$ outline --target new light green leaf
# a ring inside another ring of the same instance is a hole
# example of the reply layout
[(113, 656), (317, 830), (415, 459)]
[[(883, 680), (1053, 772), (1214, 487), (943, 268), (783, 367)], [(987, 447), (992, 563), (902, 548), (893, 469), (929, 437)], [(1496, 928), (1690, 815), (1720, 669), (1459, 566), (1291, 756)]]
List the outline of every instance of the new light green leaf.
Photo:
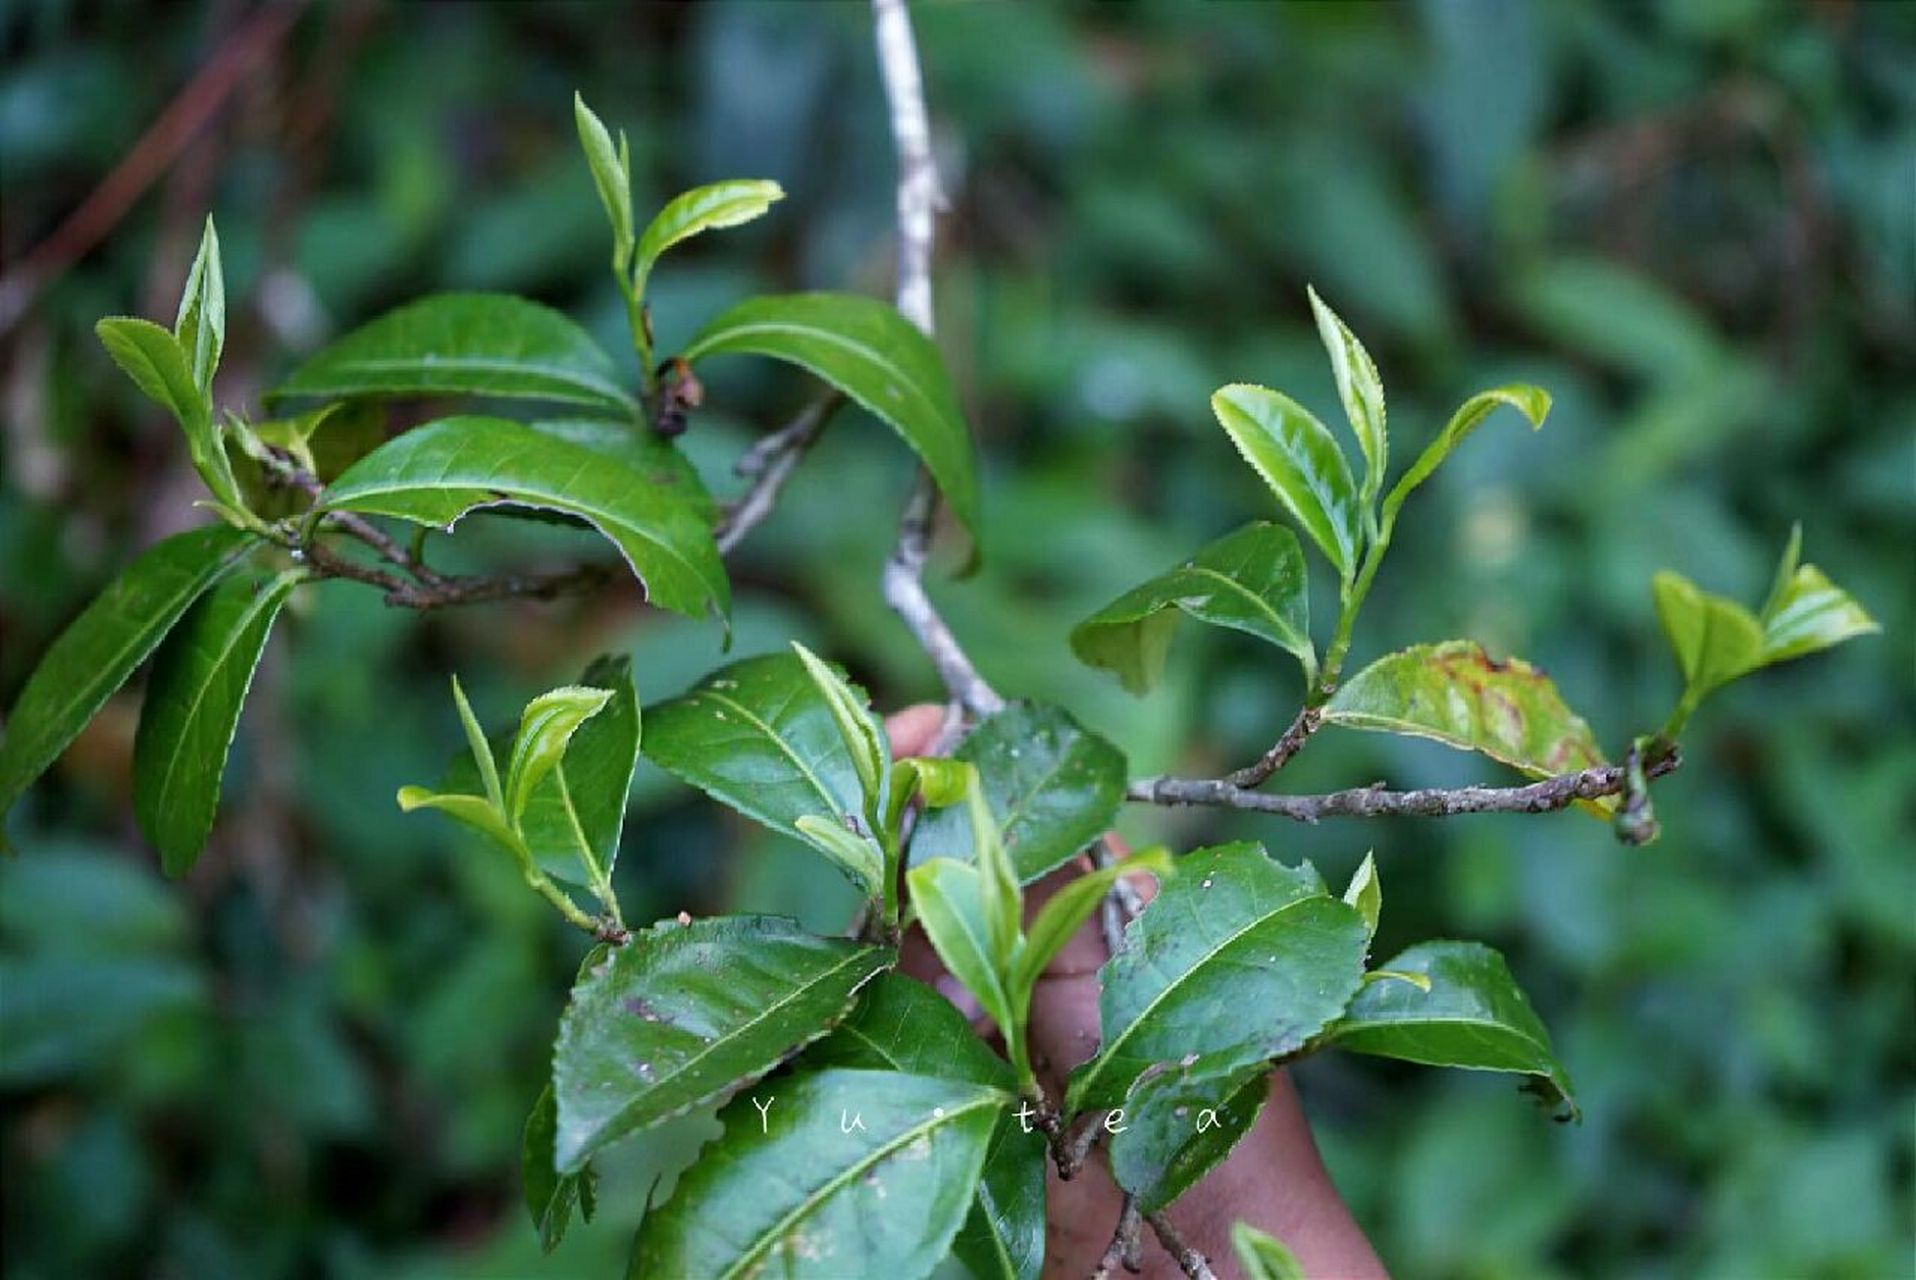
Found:
[(971, 440), (958, 399), (939, 352), (933, 343), (890, 305), (872, 298), (830, 292), (754, 297), (734, 306), (706, 326), (683, 353), (691, 361), (728, 353), (758, 354), (800, 365), (830, 383), (895, 430), (919, 454), (952, 509), (976, 541), (979, 533), (979, 504)]
[(1362, 539), (1359, 498), (1344, 454), (1323, 424), (1293, 400), (1265, 387), (1235, 383), (1219, 389), (1212, 397), (1213, 412), (1244, 458), (1260, 476), (1292, 518), (1314, 540), (1346, 583), (1353, 577)]
[(274, 576), (233, 577), (211, 588), (183, 617), (158, 650), (146, 694), (134, 750), (134, 806), (140, 829), (158, 850), (167, 876), (182, 876), (198, 860), (213, 823), (228, 755), (248, 689), (275, 619), (303, 573), (294, 571)]
[(640, 239), (633, 269), (635, 292), (642, 298), (652, 269), (666, 250), (702, 232), (736, 226), (757, 219), (785, 194), (778, 183), (768, 180), (727, 180), (695, 188), (674, 198), (651, 220)]
[(1518, 659), (1495, 661), (1474, 641), (1449, 641), (1414, 647), (1384, 656), (1344, 683), (1325, 708), (1324, 722), (1353, 728), (1429, 738), (1459, 749), (1476, 751), (1539, 778), (1580, 771), (1605, 763), (1588, 725), (1567, 708), (1557, 688), (1542, 671)]
[(4, 738), (0, 740), (0, 817), (64, 749), (205, 590), (229, 572), (256, 543), (250, 536), (222, 524), (175, 534), (145, 551), (56, 638), (22, 689), (6, 721)]
[(1341, 402), (1365, 460), (1365, 473), (1359, 496), (1360, 507), (1369, 508), (1380, 489), (1388, 464), (1388, 438), (1384, 391), (1375, 364), (1357, 337), (1318, 295), (1313, 287), (1307, 290), (1317, 328), (1331, 362)]
[(516, 848), (517, 838), (504, 820), (498, 807), (486, 796), (433, 790), (414, 785), (400, 787), (396, 797), (401, 812), (410, 813), (423, 807), (442, 812), (471, 829), (491, 838), (510, 851)]
[(1138, 585), (1077, 626), (1069, 637), (1074, 654), (1087, 665), (1116, 673), (1125, 688), (1136, 695), (1149, 691), (1161, 677), (1179, 612), (1199, 621), (1252, 634), (1294, 655), (1302, 664), (1307, 682), (1315, 679), (1316, 658), (1309, 632), (1307, 584), (1302, 552), (1294, 534), (1285, 526), (1254, 522), (1206, 546), (1184, 564)]
[[(977, 767), (983, 791), (1018, 880), (1027, 884), (1070, 859), (1109, 828), (1122, 801), (1127, 772), (1125, 757), (1113, 744), (1081, 727), (1065, 710), (1049, 704), (1017, 702), (982, 720), (958, 746), (953, 758)], [(956, 806), (924, 813), (912, 838), (911, 859), (915, 865), (937, 858), (972, 859), (974, 843), (969, 815)]]
[[(831, 1069), (788, 1076), (733, 1100), (719, 1116), (725, 1132), (680, 1179), (669, 1200), (645, 1215), (627, 1276), (732, 1280), (776, 1276), (784, 1280), (838, 1280), (858, 1276), (921, 1280), (942, 1261), (972, 1205), (982, 1166), (1007, 1095), (979, 1085), (894, 1072)], [(854, 1112), (864, 1124), (848, 1125)]]
[(1102, 1047), (1097, 1057), (1072, 1072), (1066, 1110), (1116, 1107), (1141, 1074), (1157, 1063), (1181, 1062), (1204, 1073), (1227, 1072), (1298, 1050), (1340, 1014), (1360, 985), (1369, 936), (1357, 909), (1329, 895), (1315, 869), (1281, 867), (1256, 843), (1235, 843), (1196, 851), (1182, 858), (1178, 871), (1127, 930), (1122, 947), (1100, 972)]
[(1880, 632), (1880, 625), (1847, 593), (1834, 585), (1817, 565), (1800, 563), (1801, 525), (1794, 526), (1769, 595), (1758, 618), (1763, 630), (1763, 663), (1767, 665), (1816, 652), (1864, 634)]
[(540, 869), (571, 882), (590, 885), (596, 871), (608, 879), (617, 859), (630, 786), (641, 744), (641, 714), (629, 658), (622, 655), (598, 659), (585, 670), (579, 684), (608, 695), (604, 708), (577, 728), (557, 768), (532, 787), (520, 821), (520, 832)]
[(1033, 918), (1010, 975), (1009, 985), (1014, 1001), (1024, 1004), (1050, 962), (1096, 909), (1119, 878), (1148, 870), (1162, 883), (1176, 870), (1170, 852), (1160, 847), (1143, 850), (1129, 857), (1076, 877), (1049, 897)]
[(405, 432), (353, 465), (320, 495), (323, 508), (384, 515), (447, 528), (470, 510), (504, 503), (560, 511), (588, 521), (618, 547), (654, 604), (698, 619), (712, 607), (729, 616), (729, 583), (709, 526), (681, 496), (649, 486), (639, 475), (609, 457), (511, 420), (463, 415), (434, 421)]
[(431, 296), (395, 310), (344, 336), (312, 357), (272, 394), (271, 399), (463, 395), (525, 399), (582, 406), (628, 419), (636, 413), (636, 403), (620, 383), (615, 365), (582, 328), (556, 310), (517, 296), (486, 293), (451, 293)]
[(145, 395), (168, 410), (184, 430), (192, 463), (217, 502), (238, 511), (243, 505), (211, 411), (210, 397), (195, 378), (190, 357), (177, 338), (162, 327), (144, 319), (111, 316), (96, 323), (96, 334), (115, 362)]
[(1676, 657), (1686, 685), (1686, 698), (1692, 700), (1763, 665), (1765, 640), (1763, 624), (1740, 603), (1703, 591), (1681, 575), (1664, 569), (1653, 577), (1653, 592), (1659, 617)]
[(1252, 1128), (1268, 1097), (1269, 1064), (1259, 1062), (1221, 1075), (1175, 1066), (1140, 1079), (1123, 1100), (1121, 1128), (1108, 1139), (1111, 1172), (1119, 1186), (1136, 1197), (1139, 1211), (1152, 1214), (1171, 1205), (1221, 1163)]
[(1291, 1250), (1274, 1238), (1238, 1220), (1232, 1227), (1232, 1245), (1246, 1280), (1306, 1280), (1305, 1272)]
[(565, 686), (540, 695), (526, 705), (511, 751), (505, 784), (506, 811), (513, 822), (519, 823), (534, 789), (558, 767), (575, 732), (589, 719), (600, 712), (612, 698), (611, 690), (579, 686)]
[(633, 252), (635, 227), (630, 174), (602, 121), (583, 101), (582, 95), (575, 92), (574, 109), (576, 129), (600, 200), (612, 228), (614, 270), (623, 272)]
[(1355, 907), (1364, 921), (1368, 933), (1374, 937), (1381, 915), (1381, 885), (1376, 868), (1374, 852), (1367, 851), (1364, 860), (1353, 875), (1344, 895), (1344, 901)]
[(837, 671), (821, 660), (801, 643), (794, 641), (791, 645), (831, 713), (859, 779), (868, 812), (875, 814), (882, 799), (889, 762), (889, 750), (884, 736), (873, 722), (864, 696), (851, 688)]
[[(844, 866), (839, 849), (824, 846), (797, 825), (807, 815), (843, 830), (845, 819), (863, 813), (863, 792), (857, 768), (830, 706), (796, 654), (782, 653), (743, 660), (719, 669), (679, 697), (652, 708), (648, 715), (646, 755), (664, 770), (766, 826), (817, 847)], [(846, 868), (860, 888), (870, 892), (879, 886)], [(874, 845), (867, 866), (883, 864)]]
[(223, 350), (226, 322), (225, 290), (218, 237), (210, 215), (204, 224), (203, 235), (183, 291), (174, 329), (175, 335), (203, 400), (210, 405), (212, 381)]
[(1540, 388), (1525, 384), (1512, 384), (1481, 392), (1469, 398), (1455, 412), (1442, 431), (1391, 489), (1383, 502), (1382, 521), (1387, 528), (1394, 524), (1396, 514), (1410, 493), (1432, 474), (1451, 452), (1499, 406), (1508, 406), (1523, 414), (1534, 430), (1541, 428), (1551, 406), (1551, 396)]
[(630, 1133), (684, 1112), (759, 1076), (830, 1029), (847, 1013), (859, 988), (897, 959), (890, 949), (808, 934), (783, 917), (738, 916), (699, 920), (683, 925), (668, 920), (640, 933), (580, 979), (561, 1022), (554, 1058), (553, 1086), (557, 1102), (556, 1167), (562, 1172), (574, 1172), (592, 1152)]
[(1569, 1077), (1553, 1051), (1547, 1030), (1510, 974), (1500, 954), (1475, 942), (1439, 941), (1415, 945), (1381, 966), (1393, 974), (1422, 975), (1429, 983), (1428, 991), (1407, 980), (1366, 983), (1346, 1012), (1324, 1035), (1323, 1046), (1439, 1066), (1525, 1074), (1547, 1102), (1575, 1109)]
[(976, 865), (941, 857), (911, 869), (907, 877), (910, 898), (919, 921), (941, 962), (975, 997), (1009, 1042), (1018, 1035), (1021, 1024), (1004, 981), (996, 953), (987, 911), (985, 881)]

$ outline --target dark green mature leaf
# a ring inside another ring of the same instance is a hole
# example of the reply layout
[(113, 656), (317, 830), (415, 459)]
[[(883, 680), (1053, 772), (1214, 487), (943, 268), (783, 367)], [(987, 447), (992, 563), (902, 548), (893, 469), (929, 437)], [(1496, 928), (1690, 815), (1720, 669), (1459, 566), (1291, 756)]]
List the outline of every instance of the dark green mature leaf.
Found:
[(886, 1070), (966, 1081), (1008, 1090), (1016, 1086), (1011, 1066), (989, 1048), (955, 1006), (927, 985), (894, 971), (882, 973), (863, 988), (851, 1013), (804, 1054), (803, 1065)]
[(1172, 1067), (1140, 1080), (1124, 1099), (1122, 1120), (1109, 1141), (1110, 1168), (1120, 1187), (1136, 1196), (1140, 1212), (1151, 1213), (1169, 1206), (1223, 1161), (1250, 1130), (1268, 1097), (1268, 1064), (1258, 1062), (1230, 1073), (1212, 1074)]
[(643, 478), (651, 488), (667, 490), (709, 522), (716, 517), (717, 505), (691, 462), (673, 442), (630, 420), (581, 419), (540, 420), (529, 424), (536, 430), (615, 458)]
[[(631, 780), (639, 754), (642, 720), (629, 657), (622, 656), (597, 659), (583, 674), (581, 685), (611, 692), (605, 707), (577, 729), (559, 766), (533, 789), (520, 823), (521, 835), (543, 871), (581, 884), (580, 840), (608, 878), (617, 858)], [(470, 789), (463, 783), (455, 787), (449, 777), (448, 789)]]
[(225, 575), (256, 542), (248, 534), (218, 524), (177, 534), (151, 547), (123, 571), (54, 642), (24, 686), (7, 719), (4, 740), (0, 740), (0, 817), (51, 763), (161, 640), (204, 590)]
[(563, 1172), (575, 1171), (589, 1154), (614, 1140), (685, 1111), (760, 1075), (831, 1028), (848, 1010), (859, 987), (896, 960), (889, 949), (811, 935), (784, 918), (742, 916), (660, 924), (639, 934), (580, 980), (562, 1019), (555, 1051), (553, 1082), (557, 1098), (556, 1165)]
[(184, 432), (192, 462), (215, 499), (228, 508), (241, 507), (237, 484), (213, 418), (208, 394), (195, 379), (191, 357), (171, 332), (156, 324), (139, 318), (111, 317), (96, 322), (96, 333), (112, 358), (144, 394), (170, 411)]
[(1329, 895), (1313, 867), (1286, 868), (1271, 860), (1260, 845), (1240, 842), (1192, 852), (1128, 930), (1122, 946), (1100, 973), (1102, 1044), (1098, 1057), (1074, 1071), (1067, 1097), (1067, 1110), (1117, 1106), (1138, 1076), (1156, 1063), (1176, 1061), (1205, 1073), (1224, 1073), (1299, 1049), (1342, 1012), (1361, 982), (1368, 933), (1357, 909)]
[(1570, 1081), (1551, 1046), (1548, 1032), (1511, 976), (1503, 958), (1492, 949), (1475, 942), (1437, 941), (1415, 945), (1381, 966), (1389, 972), (1422, 975), (1430, 982), (1428, 991), (1409, 981), (1387, 980), (1365, 984), (1344, 1015), (1324, 1035), (1323, 1046), (1426, 1064), (1530, 1075), (1551, 1104), (1563, 1103), (1575, 1112)]
[(774, 1275), (795, 1280), (870, 1276), (908, 1280), (929, 1275), (946, 1254), (973, 1201), (985, 1155), (1007, 1095), (979, 1085), (899, 1073), (832, 1069), (790, 1076), (735, 1099), (720, 1115), (726, 1131), (681, 1178), (670, 1200), (647, 1215), (638, 1235), (629, 1276), (731, 1280)]
[(831, 383), (892, 428), (920, 455), (947, 501), (976, 540), (979, 528), (978, 495), (971, 441), (958, 400), (937, 347), (890, 305), (872, 298), (846, 294), (810, 293), (752, 298), (738, 304), (707, 325), (683, 353), (689, 361), (726, 353), (753, 353), (795, 363)]
[(640, 238), (633, 270), (635, 291), (642, 297), (651, 271), (666, 249), (705, 231), (742, 225), (761, 216), (785, 194), (777, 182), (766, 180), (727, 180), (692, 189), (671, 200), (652, 220)]
[(1353, 576), (1362, 538), (1359, 499), (1345, 455), (1323, 424), (1296, 402), (1276, 391), (1249, 384), (1232, 384), (1219, 389), (1212, 397), (1213, 412), (1240, 452), (1298, 524), (1315, 541), (1345, 582)]
[[(1011, 1067), (988, 1048), (954, 1005), (923, 984), (895, 972), (882, 974), (865, 988), (850, 1017), (805, 1053), (804, 1064), (901, 1071), (1011, 1089), (1016, 1085)], [(1045, 1234), (1045, 1144), (1042, 1134), (1026, 1130), (1014, 1116), (1006, 1115), (994, 1133), (974, 1205), (953, 1244), (953, 1253), (979, 1277), (1033, 1280), (1042, 1269)]]
[(589, 1162), (577, 1173), (560, 1174), (555, 1165), (555, 1143), (557, 1131), (556, 1098), (549, 1083), (542, 1091), (527, 1120), (522, 1141), (521, 1176), (527, 1205), (544, 1252), (551, 1253), (563, 1239), (576, 1206), (585, 1222), (590, 1222), (596, 1210), (596, 1171)]
[(1410, 493), (1432, 474), (1451, 452), (1499, 406), (1512, 407), (1524, 415), (1534, 429), (1540, 429), (1551, 407), (1551, 396), (1540, 388), (1524, 384), (1512, 384), (1476, 394), (1458, 408), (1437, 438), (1424, 451), (1391, 489), (1383, 504), (1383, 518), (1386, 525), (1393, 523), (1397, 512)]
[(878, 848), (867, 840), (870, 858), (851, 863), (837, 846), (830, 847), (798, 828), (798, 819), (810, 816), (841, 827), (846, 816), (863, 813), (863, 795), (858, 775), (830, 707), (802, 663), (794, 654), (777, 654), (743, 660), (720, 669), (680, 697), (651, 709), (648, 719), (647, 754), (661, 768), (770, 828), (817, 846), (866, 891), (877, 888), (872, 868), (881, 864)]
[(353, 465), (321, 495), (324, 507), (390, 516), (446, 528), (475, 508), (505, 503), (556, 510), (587, 520), (618, 547), (656, 605), (697, 618), (715, 606), (722, 616), (730, 614), (729, 584), (708, 524), (680, 495), (652, 488), (636, 473), (601, 454), (506, 419), (463, 415), (434, 421), (404, 433)]
[(506, 294), (435, 294), (395, 310), (350, 333), (312, 357), (272, 394), (270, 399), (466, 395), (525, 399), (579, 405), (626, 418), (637, 412), (634, 400), (619, 384), (616, 367), (585, 331), (559, 312), (526, 299)]
[(1367, 509), (1380, 489), (1388, 464), (1388, 435), (1384, 393), (1376, 365), (1355, 335), (1318, 295), (1313, 287), (1307, 290), (1320, 337), (1330, 358), (1341, 402), (1365, 459), (1365, 473), (1360, 492), (1360, 506)]
[[(955, 758), (975, 765), (1010, 859), (1019, 881), (1029, 883), (1068, 860), (1109, 828), (1122, 801), (1127, 769), (1124, 755), (1108, 741), (1082, 728), (1066, 711), (1048, 704), (1020, 702), (982, 720), (955, 750)], [(971, 859), (973, 843), (969, 817), (961, 806), (925, 812), (912, 839), (911, 860), (917, 865), (938, 857)]]
[(1480, 752), (1535, 777), (1548, 777), (1601, 765), (1605, 761), (1586, 723), (1567, 708), (1554, 684), (1541, 671), (1520, 660), (1494, 661), (1473, 641), (1452, 641), (1409, 648), (1379, 659), (1342, 685), (1325, 709), (1325, 723), (1429, 738), (1456, 748)]
[(1303, 666), (1307, 680), (1314, 679), (1317, 661), (1309, 633), (1307, 584), (1302, 553), (1294, 534), (1287, 527), (1262, 522), (1248, 525), (1206, 546), (1186, 563), (1133, 588), (1075, 628), (1069, 640), (1076, 656), (1088, 665), (1117, 673), (1126, 690), (1142, 694), (1161, 678), (1178, 610), (1202, 622), (1251, 633), (1295, 655)]
[(1239, 1221), (1232, 1226), (1232, 1245), (1246, 1280), (1307, 1280), (1303, 1268), (1289, 1248), (1267, 1234)]
[(183, 290), (174, 332), (203, 399), (210, 403), (211, 384), (223, 350), (226, 321), (225, 291), (218, 237), (210, 214), (204, 226), (202, 239)]
[(168, 876), (182, 876), (198, 859), (210, 831), (217, 807), (223, 773), (241, 710), (261, 654), (279, 611), (303, 575), (297, 570), (273, 577), (253, 576), (229, 579), (215, 586), (188, 611), (157, 652), (135, 743), (134, 768), (135, 813), (143, 833), (159, 850)]

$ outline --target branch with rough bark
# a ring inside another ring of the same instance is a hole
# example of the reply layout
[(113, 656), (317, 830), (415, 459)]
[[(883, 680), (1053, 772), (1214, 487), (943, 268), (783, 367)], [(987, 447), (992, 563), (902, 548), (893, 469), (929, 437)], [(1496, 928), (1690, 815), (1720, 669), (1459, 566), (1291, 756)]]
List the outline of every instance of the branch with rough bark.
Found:
[[(1540, 813), (1560, 810), (1580, 800), (1593, 800), (1623, 793), (1628, 782), (1625, 766), (1604, 765), (1519, 786), (1469, 786), (1451, 789), (1431, 788), (1392, 791), (1380, 784), (1315, 795), (1270, 794), (1246, 789), (1228, 779), (1145, 778), (1129, 784), (1126, 800), (1168, 806), (1211, 806), (1271, 814), (1310, 824), (1329, 817), (1448, 816), (1481, 813)], [(1672, 748), (1643, 764), (1646, 778), (1661, 777), (1681, 766), (1680, 755)]]
[[(898, 169), (897, 196), (898, 250), (896, 305), (902, 314), (928, 336), (934, 332), (931, 271), (935, 216), (940, 196), (922, 80), (909, 13), (904, 0), (873, 0), (877, 54), (888, 103)], [(925, 591), (923, 579), (938, 496), (928, 473), (920, 468), (902, 517), (898, 542), (883, 571), (882, 585), (887, 603), (907, 625), (936, 668), (950, 699), (967, 717), (978, 718), (1001, 709), (1004, 701), (977, 671)]]

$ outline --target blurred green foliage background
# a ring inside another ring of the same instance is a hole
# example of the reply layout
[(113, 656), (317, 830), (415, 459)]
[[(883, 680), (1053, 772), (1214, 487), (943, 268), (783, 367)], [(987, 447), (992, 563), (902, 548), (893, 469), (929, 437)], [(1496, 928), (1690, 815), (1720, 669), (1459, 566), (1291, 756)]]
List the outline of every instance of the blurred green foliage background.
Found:
[[(1012, 4), (924, 3), (917, 15), (950, 210), (940, 227), (940, 331), (987, 459), (986, 571), (934, 589), (987, 675), (1008, 693), (1058, 699), (1131, 752), (1135, 771), (1212, 771), (1248, 760), (1287, 722), (1301, 689), (1288, 659), (1237, 636), (1185, 627), (1164, 689), (1140, 701), (1069, 659), (1068, 627), (1115, 593), (1272, 504), (1209, 418), (1207, 394), (1226, 380), (1262, 381), (1341, 421), (1303, 293), (1313, 281), (1380, 360), (1402, 458), (1476, 387), (1521, 376), (1558, 398), (1541, 435), (1496, 421), (1418, 495), (1360, 629), (1356, 662), (1413, 641), (1466, 635), (1545, 664), (1612, 751), (1660, 721), (1676, 690), (1647, 589), (1659, 565), (1754, 602), (1795, 518), (1811, 555), (1880, 617), (1887, 634), (1734, 686), (1698, 718), (1683, 771), (1656, 787), (1664, 840), (1633, 851), (1578, 814), (1296, 827), (1198, 812), (1129, 814), (1126, 834), (1194, 843), (1247, 834), (1340, 880), (1374, 844), (1387, 891), (1379, 954), (1430, 936), (1479, 936), (1508, 952), (1582, 1087), (1585, 1122), (1558, 1128), (1500, 1083), (1347, 1058), (1307, 1063), (1299, 1076), (1338, 1182), (1398, 1273), (1418, 1277), (1908, 1275), (1916, 1096), (1916, 754), (1911, 575), (1916, 517), (1916, 5), (1853, 1)], [(186, 882), (166, 885), (132, 829), (127, 787), (137, 689), (120, 696), (14, 818), (21, 856), (0, 865), (0, 1148), (8, 1277), (615, 1276), (654, 1173), (686, 1158), (705, 1122), (683, 1121), (609, 1159), (600, 1221), (542, 1261), (518, 1201), (517, 1146), (580, 945), (494, 854), (391, 803), (397, 784), (432, 779), (459, 742), (444, 677), (455, 668), (494, 720), (606, 649), (632, 651), (642, 693), (665, 697), (721, 660), (718, 631), (642, 613), (625, 587), (591, 600), (406, 616), (340, 582), (315, 589), (270, 652), (245, 717), (213, 850)], [(632, 137), (642, 212), (698, 180), (772, 176), (791, 193), (768, 220), (681, 250), (653, 284), (663, 351), (748, 290), (889, 287), (892, 165), (864, 6), (855, 3), (372, 5), (306, 6), (94, 249), (57, 263), (4, 339), (4, 479), (0, 481), (0, 698), (8, 702), (55, 631), (142, 545), (200, 518), (175, 430), (111, 370), (90, 325), (116, 311), (168, 317), (206, 209), (218, 216), (234, 302), (222, 397), (241, 406), (325, 338), (426, 290), (518, 289), (579, 314), (613, 351), (626, 351), (597, 205), (572, 132), (573, 89)], [(0, 9), (4, 284), (245, 22), (249, 5), (16, 0)], [(802, 640), (850, 663), (889, 706), (935, 694), (931, 674), (876, 590), (910, 460), (877, 423), (845, 414), (737, 562), (739, 654)], [(618, 873), (630, 917), (772, 907), (836, 928), (848, 897), (831, 871), (645, 770)], [(1456, 784), (1498, 771), (1435, 746), (1327, 731), (1284, 776), (1286, 786)], [(686, 446), (719, 487), (735, 452), (809, 396), (795, 370), (725, 361)], [(479, 522), (434, 550), (453, 565), (569, 556), (573, 535)]]

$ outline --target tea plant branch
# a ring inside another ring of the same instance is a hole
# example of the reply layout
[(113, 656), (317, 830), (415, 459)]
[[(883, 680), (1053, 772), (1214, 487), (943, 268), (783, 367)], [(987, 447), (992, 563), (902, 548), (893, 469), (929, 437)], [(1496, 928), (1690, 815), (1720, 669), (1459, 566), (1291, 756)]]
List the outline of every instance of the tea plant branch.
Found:
[(1125, 1194), (1120, 1216), (1111, 1240), (1093, 1274), (1093, 1280), (1111, 1280), (1118, 1265), (1134, 1274), (1141, 1270), (1142, 1258), (1142, 1218), (1133, 1195)]
[(1161, 1244), (1176, 1261), (1188, 1280), (1217, 1280), (1206, 1256), (1185, 1240), (1170, 1221), (1167, 1213), (1163, 1211), (1145, 1215), (1145, 1221), (1149, 1223)]
[[(1272, 794), (1247, 790), (1228, 779), (1147, 778), (1131, 783), (1125, 795), (1128, 801), (1169, 806), (1212, 806), (1272, 814), (1311, 824), (1328, 817), (1447, 816), (1481, 813), (1542, 813), (1560, 810), (1580, 800), (1593, 800), (1625, 792), (1628, 770), (1622, 765), (1604, 765), (1519, 786), (1469, 786), (1452, 789), (1428, 788), (1394, 791), (1380, 784), (1315, 795)], [(1673, 744), (1642, 762), (1646, 780), (1660, 777), (1680, 767), (1681, 759)]]
[(820, 437), (828, 420), (843, 401), (842, 394), (833, 389), (807, 405), (789, 424), (755, 442), (734, 464), (735, 473), (751, 482), (746, 491), (721, 517), (715, 535), (720, 554), (729, 554), (745, 537), (771, 514), (791, 474)]
[(1275, 744), (1255, 762), (1226, 776), (1224, 781), (1236, 787), (1248, 789), (1256, 788), (1287, 764), (1302, 748), (1322, 722), (1321, 705), (1307, 704), (1299, 712)]
[[(898, 249), (896, 304), (899, 311), (929, 337), (934, 331), (931, 267), (936, 206), (941, 202), (919, 61), (905, 0), (873, 0), (875, 35), (880, 70), (887, 97), (898, 168), (897, 197)], [(982, 678), (926, 594), (923, 581), (938, 494), (927, 471), (920, 468), (901, 520), (898, 540), (881, 576), (884, 596), (930, 658), (952, 700), (968, 717), (979, 718), (1003, 708), (1004, 701)]]

